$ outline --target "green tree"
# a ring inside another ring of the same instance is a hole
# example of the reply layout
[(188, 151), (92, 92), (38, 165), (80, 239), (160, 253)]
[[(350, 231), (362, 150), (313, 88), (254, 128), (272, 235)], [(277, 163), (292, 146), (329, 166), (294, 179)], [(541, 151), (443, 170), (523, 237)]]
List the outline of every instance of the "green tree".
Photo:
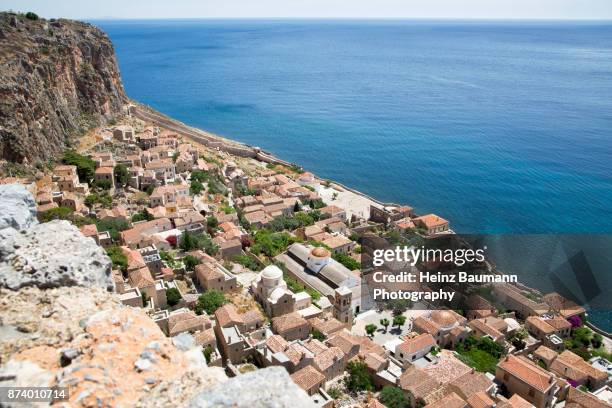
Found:
[(348, 390), (356, 392), (363, 391), (371, 391), (373, 388), (371, 380), (367, 370), (367, 366), (364, 362), (360, 361), (349, 361), (346, 368), (348, 375), (345, 379), (345, 385)]
[(390, 326), (390, 321), (386, 318), (382, 318), (380, 321), (380, 323), (385, 329), (385, 333), (388, 329), (389, 324)]
[(127, 167), (123, 164), (117, 164), (114, 168), (114, 175), (115, 179), (121, 186), (125, 187), (127, 184), (129, 180), (129, 172)]
[(368, 336), (372, 336), (376, 331), (377, 330), (377, 326), (374, 324), (369, 324), (365, 326), (366, 334), (367, 332)]
[(142, 210), (136, 213), (132, 216), (132, 222), (148, 221), (153, 220), (154, 217), (145, 209), (142, 209)]
[(214, 216), (210, 215), (206, 220), (208, 229), (212, 231), (213, 230), (217, 229), (219, 225), (218, 219)]
[(127, 258), (120, 247), (114, 246), (106, 249), (106, 252), (112, 262), (113, 268), (119, 269), (124, 273), (127, 269), (128, 263)]
[(89, 158), (80, 154), (73, 150), (69, 150), (64, 153), (62, 160), (63, 163), (69, 165), (74, 165), (77, 167), (77, 171), (79, 178), (80, 182), (90, 183), (94, 177), (95, 170), (96, 166), (95, 162)]
[(193, 195), (197, 195), (201, 193), (204, 189), (204, 186), (200, 181), (196, 180), (192, 180), (190, 186), (190, 194)]
[(105, 190), (109, 190), (112, 186), (113, 184), (111, 180), (97, 180), (93, 182), (94, 186), (100, 189)]
[(189, 232), (185, 231), (181, 237), (179, 241), (179, 246), (183, 251), (188, 252), (197, 249), (197, 242), (195, 238), (194, 239), (194, 235)]
[(393, 321), (393, 326), (397, 326), (399, 328), (405, 324), (406, 318), (404, 315), (397, 315), (399, 316), (394, 316)]
[(343, 265), (350, 270), (357, 270), (361, 267), (360, 263), (348, 255), (347, 255), (343, 253), (333, 253), (332, 258)]
[(201, 263), (199, 259), (194, 256), (190, 255), (187, 255), (182, 259), (186, 269), (189, 271), (194, 271), (196, 266)]
[(173, 306), (177, 305), (182, 298), (182, 297), (178, 289), (174, 288), (171, 288), (166, 291), (167, 302), (169, 306)]
[(406, 398), (402, 390), (396, 387), (392, 386), (385, 386), (381, 391), (378, 398), (382, 404), (389, 408), (405, 408), (409, 406)]
[(228, 302), (223, 293), (219, 291), (215, 290), (209, 290), (200, 295), (196, 304), (195, 309), (196, 314), (200, 315), (205, 311), (208, 315), (212, 315), (218, 308), (222, 306)]
[(35, 21), (39, 19), (39, 17), (36, 13), (32, 12), (27, 12), (25, 15), (25, 16), (27, 19)]

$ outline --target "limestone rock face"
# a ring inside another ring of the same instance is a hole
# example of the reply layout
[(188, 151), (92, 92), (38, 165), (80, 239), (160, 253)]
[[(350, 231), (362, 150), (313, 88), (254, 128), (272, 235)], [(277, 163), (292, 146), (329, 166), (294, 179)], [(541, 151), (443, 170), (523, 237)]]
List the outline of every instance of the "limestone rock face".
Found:
[(0, 143), (0, 158), (16, 162), (47, 160), (58, 156), (66, 146), (71, 136), (77, 136), (86, 129), (103, 122), (120, 114), (126, 98), (120, 78), (112, 44), (106, 34), (91, 24), (62, 19), (49, 21), (42, 19), (34, 21), (14, 13), (4, 12), (0, 14)]
[(28, 190), (22, 184), (9, 184), (7, 185), (0, 185), (0, 230), (7, 228), (13, 228), (19, 230), (27, 228), (37, 223), (36, 214), (36, 204), (34, 199)]
[(10, 227), (0, 231), (0, 286), (15, 290), (25, 286), (35, 286), (41, 288), (68, 286), (100, 287), (110, 291), (114, 290), (114, 283), (111, 276), (112, 262), (101, 247), (97, 245), (93, 240), (85, 238), (78, 229), (67, 221), (54, 220), (50, 222), (36, 225), (28, 229), (18, 232)]
[(219, 408), (223, 407), (232, 408), (313, 408), (317, 407), (309, 398), (306, 393), (291, 380), (284, 368), (280, 367), (271, 367), (266, 369), (254, 371), (234, 378), (202, 392), (190, 401), (189, 408)]

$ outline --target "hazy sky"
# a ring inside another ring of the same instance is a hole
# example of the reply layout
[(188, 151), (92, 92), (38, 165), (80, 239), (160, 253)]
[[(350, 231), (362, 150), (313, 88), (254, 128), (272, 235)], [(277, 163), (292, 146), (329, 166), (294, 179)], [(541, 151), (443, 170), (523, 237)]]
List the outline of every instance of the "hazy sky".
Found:
[(5, 10), (10, 9), (18, 11), (33, 11), (45, 17), (92, 18), (221, 18), (225, 17), (244, 18), (280, 17), (315, 18), (445, 18), (510, 19), (612, 19), (612, 0), (94, 0), (0, 0), (0, 8)]

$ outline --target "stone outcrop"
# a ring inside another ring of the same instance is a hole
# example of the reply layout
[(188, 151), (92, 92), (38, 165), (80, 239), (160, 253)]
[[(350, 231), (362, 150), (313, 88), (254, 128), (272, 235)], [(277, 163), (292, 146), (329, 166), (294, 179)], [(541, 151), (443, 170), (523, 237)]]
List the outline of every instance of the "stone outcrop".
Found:
[(35, 286), (43, 288), (70, 286), (100, 287), (110, 291), (114, 290), (114, 283), (111, 276), (112, 263), (102, 248), (97, 245), (94, 241), (83, 236), (79, 230), (67, 221), (54, 220), (50, 222), (36, 225), (23, 231), (19, 231), (9, 228), (0, 231), (0, 286), (16, 290), (25, 286)]
[(189, 408), (231, 408), (235, 407), (256, 408), (282, 407), (303, 408), (313, 408), (315, 405), (306, 395), (290, 378), (283, 367), (271, 367), (264, 370), (259, 370), (239, 376), (202, 392), (189, 402)]
[(37, 223), (36, 214), (36, 204), (33, 197), (23, 185), (19, 184), (9, 184), (7, 185), (0, 185), (0, 230), (7, 228), (13, 228), (19, 230), (26, 228)]
[(71, 137), (120, 114), (126, 98), (120, 77), (112, 44), (104, 32), (90, 24), (67, 20), (31, 20), (22, 15), (4, 12), (0, 17), (0, 158), (16, 162), (47, 160), (58, 156), (68, 144)]
[[(269, 368), (228, 379), (221, 368), (207, 366), (202, 350), (196, 346), (192, 335), (184, 333), (170, 340), (143, 309), (124, 306), (116, 294), (108, 291), (107, 272), (110, 268), (108, 259), (93, 261), (97, 256), (93, 240), (84, 238), (75, 227), (61, 220), (41, 224), (16, 223), (19, 230), (12, 226), (0, 230), (0, 345), (0, 386), (67, 386), (71, 395), (66, 406), (79, 407), (249, 407), (307, 408), (315, 406), (304, 391), (297, 387), (283, 368)], [(20, 206), (22, 213), (15, 212), (15, 219), (27, 219), (28, 206)]]

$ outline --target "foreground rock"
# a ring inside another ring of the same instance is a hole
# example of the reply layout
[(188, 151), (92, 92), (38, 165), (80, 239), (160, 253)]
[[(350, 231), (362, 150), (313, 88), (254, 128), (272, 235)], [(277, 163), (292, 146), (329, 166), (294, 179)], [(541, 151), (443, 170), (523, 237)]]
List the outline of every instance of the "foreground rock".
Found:
[(114, 290), (114, 285), (111, 275), (112, 263), (102, 248), (97, 245), (93, 240), (85, 238), (76, 227), (66, 221), (52, 221), (47, 223), (35, 225), (29, 229), (19, 232), (11, 228), (0, 230), (0, 286), (15, 290), (27, 286), (36, 286), (42, 288), (48, 288), (66, 286), (100, 287), (110, 291)]
[[(222, 369), (207, 367), (203, 354), (189, 334), (182, 334), (172, 339), (167, 337), (143, 309), (123, 306), (116, 295), (111, 292), (110, 261), (102, 249), (65, 220), (34, 225), (29, 205), (17, 207), (10, 219), (21, 220), (0, 231), (0, 386), (63, 386), (69, 388), (70, 398), (65, 406), (80, 407), (214, 407), (314, 407), (307, 395), (292, 382), (287, 372), (281, 368), (264, 369), (228, 380)], [(5, 200), (8, 205), (22, 201), (23, 196)], [(19, 402), (18, 407), (29, 406)]]
[(19, 230), (25, 229), (37, 223), (36, 214), (36, 204), (34, 199), (28, 190), (22, 184), (9, 184), (7, 185), (0, 185), (0, 230), (7, 228), (13, 228)]
[(303, 390), (298, 387), (290, 378), (284, 368), (278, 367), (269, 368), (241, 375), (200, 393), (190, 402), (189, 407), (194, 408), (232, 407), (245, 408), (281, 408), (285, 407), (300, 408), (310, 408), (315, 406)]

